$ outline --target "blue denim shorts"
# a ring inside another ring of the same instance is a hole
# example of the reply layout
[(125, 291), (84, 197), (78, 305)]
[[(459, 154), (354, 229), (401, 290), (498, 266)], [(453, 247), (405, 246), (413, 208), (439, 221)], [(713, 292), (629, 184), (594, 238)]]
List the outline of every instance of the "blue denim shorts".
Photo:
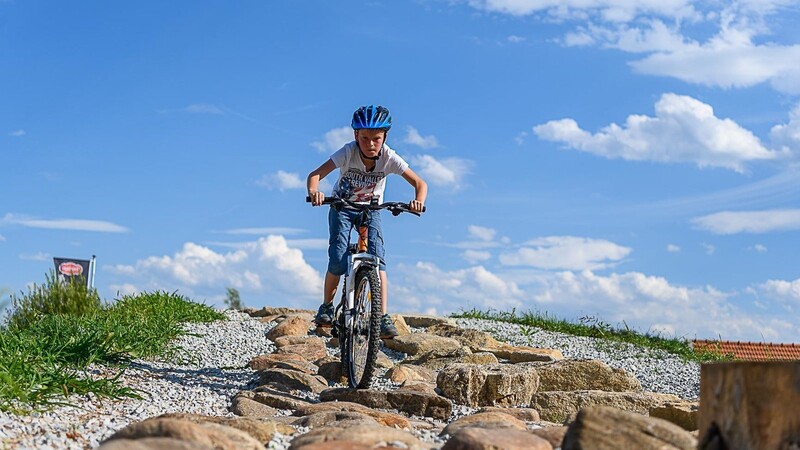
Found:
[[(340, 276), (346, 273), (348, 264), (348, 247), (351, 231), (359, 226), (361, 212), (344, 208), (340, 210), (331, 207), (329, 213), (329, 246), (328, 253), (329, 257), (328, 270), (333, 275)], [(369, 211), (368, 240), (368, 252), (380, 258), (380, 270), (385, 271), (384, 248), (384, 241), (381, 228), (381, 217), (378, 211)], [(357, 228), (353, 241), (357, 243)]]

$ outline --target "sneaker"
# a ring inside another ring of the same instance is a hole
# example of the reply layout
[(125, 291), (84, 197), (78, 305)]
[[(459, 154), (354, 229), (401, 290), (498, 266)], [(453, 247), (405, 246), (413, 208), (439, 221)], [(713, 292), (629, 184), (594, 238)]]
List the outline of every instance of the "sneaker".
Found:
[(380, 328), (380, 338), (385, 339), (391, 339), (395, 337), (399, 334), (389, 315), (390, 314), (384, 314), (381, 319)]
[(319, 308), (314, 321), (317, 325), (322, 326), (330, 326), (332, 322), (334, 314), (334, 307), (332, 302), (330, 303), (323, 303)]

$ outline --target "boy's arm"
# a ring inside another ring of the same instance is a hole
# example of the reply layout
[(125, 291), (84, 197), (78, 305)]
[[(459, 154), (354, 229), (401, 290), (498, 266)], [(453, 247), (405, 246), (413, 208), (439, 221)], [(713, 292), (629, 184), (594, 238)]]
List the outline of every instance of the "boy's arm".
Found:
[(330, 158), (328, 160), (308, 175), (307, 184), (308, 194), (311, 199), (312, 206), (317, 206), (321, 205), (324, 199), (324, 194), (318, 190), (320, 180), (326, 176), (336, 168), (334, 163)]
[(412, 170), (409, 168), (402, 173), (402, 177), (415, 189), (415, 199), (409, 202), (410, 210), (417, 212), (422, 212), (427, 195), (427, 183), (423, 180)]

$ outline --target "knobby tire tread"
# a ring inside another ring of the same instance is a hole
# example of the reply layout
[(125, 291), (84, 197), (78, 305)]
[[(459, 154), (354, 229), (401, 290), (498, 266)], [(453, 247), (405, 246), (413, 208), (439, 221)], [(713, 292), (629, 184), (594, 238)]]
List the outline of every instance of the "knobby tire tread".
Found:
[(356, 299), (360, 298), (361, 291), (364, 287), (362, 280), (367, 279), (371, 296), (371, 306), (369, 326), (370, 331), (367, 356), (363, 374), (360, 380), (356, 380), (356, 371), (354, 366), (355, 362), (351, 359), (351, 353), (354, 336), (348, 335), (347, 342), (344, 346), (343, 350), (347, 350), (343, 357), (343, 364), (347, 358), (347, 363), (344, 368), (348, 370), (348, 379), (351, 387), (355, 387), (359, 389), (364, 389), (369, 388), (376, 366), (377, 357), (380, 347), (381, 294), (380, 289), (380, 280), (376, 269), (366, 268), (360, 268), (356, 274), (355, 279), (356, 290), (354, 294)]

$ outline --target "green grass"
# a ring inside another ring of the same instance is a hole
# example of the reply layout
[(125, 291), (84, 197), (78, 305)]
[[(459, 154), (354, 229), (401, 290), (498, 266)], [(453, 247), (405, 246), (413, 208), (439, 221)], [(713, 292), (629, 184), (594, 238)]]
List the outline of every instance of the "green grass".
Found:
[(558, 332), (570, 335), (597, 338), (612, 346), (616, 343), (630, 343), (647, 349), (662, 350), (681, 357), (685, 360), (700, 362), (731, 360), (729, 357), (709, 352), (695, 352), (686, 338), (668, 338), (659, 334), (641, 333), (630, 328), (625, 324), (621, 327), (614, 327), (594, 317), (582, 317), (578, 322), (570, 321), (552, 316), (547, 313), (528, 312), (518, 315), (515, 310), (505, 312), (492, 310), (484, 311), (472, 309), (450, 315), (457, 318), (465, 318), (484, 319), (519, 324), (522, 335), (528, 335), (532, 333), (531, 326), (547, 331)]
[[(116, 398), (138, 396), (134, 390), (122, 386), (118, 379), (132, 358), (169, 357), (174, 351), (168, 343), (183, 333), (181, 324), (185, 322), (211, 322), (225, 317), (210, 307), (193, 302), (174, 292), (153, 292), (123, 297), (110, 304), (103, 304), (95, 291), (77, 283), (62, 284), (51, 275), (42, 286), (35, 285), (19, 297), (12, 296), (12, 309), (5, 323), (0, 329), (0, 410), (22, 413), (64, 403), (69, 395), (93, 393), (101, 397)], [(89, 376), (88, 370), (91, 363), (113, 367), (112, 376)]]

